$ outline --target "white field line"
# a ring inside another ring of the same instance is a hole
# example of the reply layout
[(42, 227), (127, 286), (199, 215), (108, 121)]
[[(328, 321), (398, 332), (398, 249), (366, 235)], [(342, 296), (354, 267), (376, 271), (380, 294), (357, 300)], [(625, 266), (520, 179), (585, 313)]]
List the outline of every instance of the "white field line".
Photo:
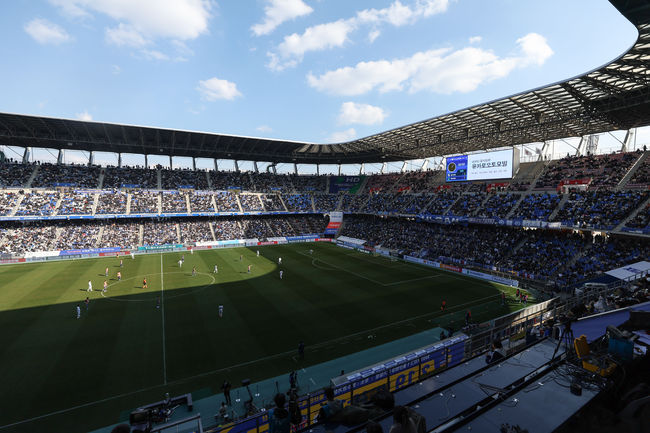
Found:
[(165, 326), (164, 303), (164, 292), (163, 261), (163, 257), (161, 253), (160, 258), (161, 284), (161, 301), (162, 323), (162, 338), (163, 360), (163, 370), (164, 384), (167, 385), (166, 364), (166, 359)]

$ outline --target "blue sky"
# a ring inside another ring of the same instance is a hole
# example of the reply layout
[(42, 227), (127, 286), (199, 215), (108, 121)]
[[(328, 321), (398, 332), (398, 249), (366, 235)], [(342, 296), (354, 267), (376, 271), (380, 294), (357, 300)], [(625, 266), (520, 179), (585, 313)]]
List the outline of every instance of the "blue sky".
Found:
[(37, 0), (3, 2), (0, 17), (0, 95), (0, 111), (325, 143), (358, 138), (561, 80), (597, 67), (619, 55), (635, 41), (636, 31), (606, 0), (347, 0)]

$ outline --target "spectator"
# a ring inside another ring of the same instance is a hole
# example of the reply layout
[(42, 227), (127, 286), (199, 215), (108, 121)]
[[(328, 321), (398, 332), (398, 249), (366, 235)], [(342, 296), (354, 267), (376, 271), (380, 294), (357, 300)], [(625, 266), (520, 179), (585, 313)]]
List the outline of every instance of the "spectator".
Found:
[(269, 433), (289, 433), (291, 427), (289, 413), (285, 407), (286, 399), (284, 394), (278, 393), (274, 398), (275, 408), (271, 409), (268, 415), (269, 429)]

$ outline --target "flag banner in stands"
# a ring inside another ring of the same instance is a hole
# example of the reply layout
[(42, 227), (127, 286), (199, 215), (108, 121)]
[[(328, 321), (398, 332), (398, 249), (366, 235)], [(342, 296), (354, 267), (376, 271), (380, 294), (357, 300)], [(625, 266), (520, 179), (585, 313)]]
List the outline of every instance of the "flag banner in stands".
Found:
[(334, 194), (342, 191), (346, 191), (352, 194), (356, 194), (359, 190), (366, 176), (364, 175), (357, 176), (334, 176), (330, 178), (329, 192)]
[(119, 247), (111, 247), (109, 248), (98, 248), (86, 249), (64, 250), (60, 251), (59, 254), (60, 256), (73, 255), (94, 254), (105, 253), (118, 252), (122, 249)]
[(343, 212), (330, 212), (329, 215), (330, 219), (328, 224), (325, 230), (325, 234), (329, 234), (334, 235), (337, 233), (341, 226), (343, 219)]

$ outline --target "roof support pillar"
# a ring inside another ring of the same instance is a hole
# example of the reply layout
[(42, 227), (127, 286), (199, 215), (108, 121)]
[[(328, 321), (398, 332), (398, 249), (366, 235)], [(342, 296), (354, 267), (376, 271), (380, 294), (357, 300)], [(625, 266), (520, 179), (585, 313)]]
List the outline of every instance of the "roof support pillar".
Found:
[(420, 171), (425, 171), (427, 168), (429, 164), (429, 159), (425, 159), (421, 167)]
[(342, 164), (338, 164), (338, 176), (341, 176), (342, 168)]
[(254, 169), (255, 173), (259, 173), (259, 171), (257, 161), (253, 161)]
[(146, 154), (144, 154), (145, 164), (145, 168), (148, 168), (148, 155)]
[(407, 162), (405, 161), (404, 161), (401, 169), (400, 172), (403, 173), (406, 171), (407, 166)]
[(317, 164), (316, 165), (316, 173), (319, 177), (320, 173), (320, 170), (319, 166), (321, 165)]
[(277, 175), (277, 163), (275, 163), (271, 165), (273, 173), (275, 175)]
[(298, 175), (298, 168), (297, 163), (292, 164), (294, 165), (294, 171), (295, 175)]
[(192, 166), (194, 171), (196, 171), (196, 158), (194, 157), (192, 157)]
[(23, 154), (22, 161), (24, 163), (28, 163), (29, 161), (31, 150), (31, 148), (30, 147), (26, 147)]
[(636, 128), (632, 128), (627, 131), (621, 147), (621, 152), (627, 152), (633, 150), (634, 150), (634, 144), (636, 133)]
[(575, 156), (581, 156), (583, 147), (585, 146), (587, 141), (586, 136), (581, 136), (578, 146), (575, 153)]
[(380, 170), (380, 174), (384, 174), (387, 167), (387, 163), (383, 161), (382, 166)]
[(122, 166), (122, 154), (120, 153), (118, 153), (118, 168), (121, 168)]
[(88, 162), (88, 166), (92, 166), (94, 163), (94, 156), (95, 156), (93, 151), (90, 151), (89, 154)]
[(173, 169), (172, 161), (172, 157), (173, 156), (169, 155), (169, 165), (170, 169)]
[(58, 151), (57, 160), (57, 164), (62, 164), (63, 162), (63, 149), (59, 149)]
[(240, 168), (239, 167), (238, 162), (237, 160), (233, 160), (234, 162), (235, 170), (238, 174), (240, 172)]
[(214, 163), (214, 169), (216, 173), (218, 170), (218, 163), (216, 158), (215, 157), (213, 161)]
[(363, 163), (360, 164), (359, 175), (363, 175), (365, 172), (365, 164)]

